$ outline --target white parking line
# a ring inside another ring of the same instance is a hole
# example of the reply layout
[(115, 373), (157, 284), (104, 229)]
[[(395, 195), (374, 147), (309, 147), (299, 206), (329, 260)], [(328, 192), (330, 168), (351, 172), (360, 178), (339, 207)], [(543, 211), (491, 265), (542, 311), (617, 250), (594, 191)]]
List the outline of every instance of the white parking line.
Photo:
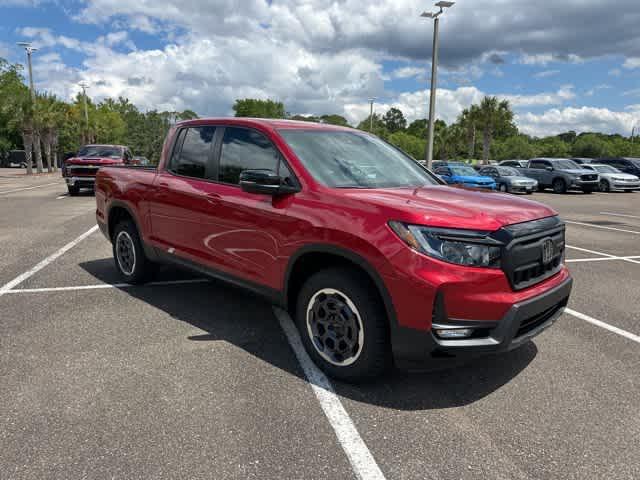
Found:
[(0, 195), (3, 194), (8, 194), (23, 191), (41, 188), (44, 187), (55, 185), (60, 185), (60, 182), (54, 182), (56, 183), (52, 183), (34, 186), (5, 191), (0, 191)]
[(564, 261), (567, 263), (572, 263), (593, 262), (611, 261), (620, 260), (627, 260), (640, 259), (640, 256), (635, 256), (619, 257), (613, 256), (611, 257), (588, 258), (578, 259), (569, 259)]
[(640, 262), (629, 258), (620, 258), (614, 255), (609, 254), (592, 250), (579, 247), (572, 246), (570, 245), (566, 245), (566, 249), (567, 248), (583, 252), (602, 256), (611, 259), (621, 259), (627, 262), (636, 264), (640, 264)]
[(65, 198), (69, 196), (68, 194), (65, 194), (61, 195), (57, 197), (56, 196), (56, 200)]
[(609, 331), (615, 333), (633, 341), (640, 344), (640, 336), (631, 333), (601, 321), (589, 316), (573, 310), (566, 308), (565, 313)]
[(42, 293), (53, 292), (78, 291), (123, 288), (156, 286), (175, 285), (201, 283), (206, 283), (210, 281), (206, 279), (187, 279), (183, 280), (165, 281), (151, 282), (140, 285), (135, 285), (126, 283), (110, 284), (99, 284), (79, 286), (57, 287), (50, 287), (26, 289), (12, 289), (6, 292), (8, 294)]
[(623, 214), (611, 212), (600, 212), (601, 215), (605, 215), (622, 217), (631, 218), (640, 219), (640, 216), (631, 215), (627, 214)]
[(312, 388), (348, 459), (357, 477), (362, 480), (384, 480), (384, 476), (368, 448), (360, 436), (355, 426), (335, 392), (328, 378), (317, 368), (308, 355), (302, 344), (298, 331), (287, 313), (275, 306), (273, 310)]
[(29, 278), (36, 273), (41, 270), (61, 256), (97, 230), (98, 226), (96, 225), (89, 230), (70, 242), (26, 272), (20, 275), (4, 285), (0, 289), (0, 297), (7, 293), (15, 287)]
[(595, 228), (621, 232), (626, 233), (628, 233), (640, 235), (640, 231), (629, 230), (610, 227), (592, 224), (590, 223), (571, 221), (566, 220), (565, 223), (570, 224), (585, 226)]

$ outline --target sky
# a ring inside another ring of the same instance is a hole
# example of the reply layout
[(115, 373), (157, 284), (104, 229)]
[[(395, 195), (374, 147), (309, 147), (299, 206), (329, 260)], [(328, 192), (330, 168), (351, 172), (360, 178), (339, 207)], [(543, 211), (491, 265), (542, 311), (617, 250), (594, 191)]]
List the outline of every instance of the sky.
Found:
[[(89, 83), (89, 95), (95, 100), (123, 95), (143, 110), (193, 110), (202, 116), (230, 116), (234, 100), (242, 97), (281, 100), (291, 114), (342, 114), (354, 125), (369, 115), (369, 97), (376, 97), (376, 113), (383, 113), (392, 106), (399, 107), (410, 121), (427, 116), (433, 21), (419, 16), (424, 11), (433, 10), (433, 2), (419, 0), (207, 0), (0, 0), (0, 56), (14, 63), (25, 63), (25, 54), (15, 42), (30, 41), (39, 49), (33, 56), (35, 86), (69, 100), (79, 91), (79, 81)], [(437, 116), (450, 124), (462, 110), (491, 94), (511, 101), (520, 130), (533, 136), (546, 136), (571, 130), (629, 134), (640, 116), (640, 0), (619, 0), (614, 3), (597, 0), (460, 0), (440, 18), (440, 62), (437, 97)]]

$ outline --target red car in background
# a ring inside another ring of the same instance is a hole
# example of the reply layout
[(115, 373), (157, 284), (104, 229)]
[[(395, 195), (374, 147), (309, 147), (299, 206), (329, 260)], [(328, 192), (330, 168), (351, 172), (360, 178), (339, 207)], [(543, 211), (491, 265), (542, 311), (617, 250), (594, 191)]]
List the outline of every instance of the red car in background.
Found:
[[(539, 203), (498, 193), (471, 191), (450, 187), (397, 148), (366, 132), (328, 125), (278, 120), (223, 118), (182, 122), (170, 130), (158, 167), (100, 168), (96, 182), (97, 223), (113, 246), (115, 265), (125, 282), (140, 283), (149, 279), (156, 263), (171, 262), (257, 292), (292, 313), (306, 349), (321, 369), (335, 377), (353, 381), (377, 376), (391, 363), (403, 367), (420, 366), (430, 360), (505, 351), (521, 346), (555, 322), (566, 307), (573, 282), (564, 262), (565, 226), (554, 210)], [(211, 316), (216, 316), (216, 304), (211, 304)]]
[(107, 165), (127, 165), (132, 163), (133, 155), (128, 147), (120, 145), (86, 145), (80, 149), (77, 155), (65, 161), (62, 168), (62, 175), (66, 182), (70, 196), (78, 195), (81, 188), (94, 188), (96, 175), (100, 167)]

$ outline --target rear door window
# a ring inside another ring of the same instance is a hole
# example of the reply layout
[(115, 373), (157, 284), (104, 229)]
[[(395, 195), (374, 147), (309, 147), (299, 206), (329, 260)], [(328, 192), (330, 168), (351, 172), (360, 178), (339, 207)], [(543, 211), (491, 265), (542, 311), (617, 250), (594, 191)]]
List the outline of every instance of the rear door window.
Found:
[[(201, 126), (199, 127), (191, 127), (180, 133), (174, 151), (169, 168), (170, 171), (176, 174), (193, 178), (208, 179), (213, 178), (213, 171), (211, 163), (211, 157), (216, 127), (214, 126)], [(180, 149), (180, 142), (183, 143)]]

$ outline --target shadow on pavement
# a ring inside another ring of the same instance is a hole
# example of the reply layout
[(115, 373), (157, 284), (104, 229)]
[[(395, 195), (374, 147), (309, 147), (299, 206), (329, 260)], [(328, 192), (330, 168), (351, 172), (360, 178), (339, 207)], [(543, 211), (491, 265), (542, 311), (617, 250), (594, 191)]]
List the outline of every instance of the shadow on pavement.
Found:
[[(177, 285), (129, 287), (121, 290), (127, 294), (165, 312), (173, 318), (199, 328), (207, 333), (188, 337), (189, 341), (225, 341), (241, 348), (251, 355), (302, 379), (306, 379), (268, 302), (243, 290), (212, 280), (212, 282)], [(518, 349), (499, 355), (482, 357), (462, 363), (448, 364), (446, 369), (442, 369), (442, 364), (435, 364), (439, 370), (421, 373), (412, 373), (395, 371), (373, 383), (354, 385), (333, 381), (337, 393), (355, 401), (400, 410), (423, 410), (455, 407), (473, 403), (499, 389), (523, 371), (537, 355), (537, 347), (531, 342)], [(114, 283), (115, 271), (112, 259), (100, 259), (79, 264), (89, 273), (104, 282)], [(155, 281), (166, 281), (195, 278), (191, 273), (165, 266), (159, 273)]]

